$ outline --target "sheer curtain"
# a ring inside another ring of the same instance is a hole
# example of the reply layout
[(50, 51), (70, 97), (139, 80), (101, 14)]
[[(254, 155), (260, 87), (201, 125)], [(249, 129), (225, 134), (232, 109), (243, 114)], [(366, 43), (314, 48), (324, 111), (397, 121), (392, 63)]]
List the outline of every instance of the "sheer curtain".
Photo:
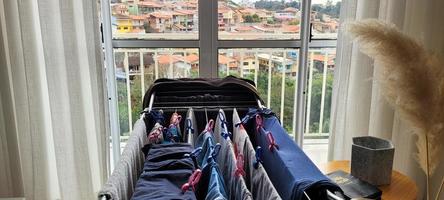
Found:
[(0, 170), (0, 197), (24, 197), (29, 200), (36, 199), (93, 199), (100, 188), (107, 174), (106, 149), (106, 106), (99, 30), (96, 1), (86, 0), (34, 0), (24, 1), (0, 0)]
[[(412, 133), (408, 124), (398, 118), (396, 112), (385, 101), (381, 93), (379, 86), (372, 78), (377, 69), (371, 59), (359, 52), (357, 44), (353, 43), (347, 35), (341, 32), (338, 40), (337, 65), (335, 76), (331, 117), (332, 121), (329, 154), (329, 160), (350, 159), (352, 137), (369, 135), (392, 140), (395, 146), (395, 153), (394, 168), (408, 175), (416, 181), (420, 192), (420, 198), (424, 193), (425, 175), (419, 168), (414, 159), (416, 137)], [(444, 56), (444, 12), (444, 1), (438, 0), (419, 1), (415, 0), (345, 0), (342, 5), (341, 12), (341, 21), (343, 22), (368, 18), (375, 18), (392, 23), (409, 35), (424, 43), (426, 48), (437, 53), (441, 56)], [(439, 182), (444, 173), (444, 166), (442, 163), (432, 180), (432, 190), (435, 194), (440, 182)]]

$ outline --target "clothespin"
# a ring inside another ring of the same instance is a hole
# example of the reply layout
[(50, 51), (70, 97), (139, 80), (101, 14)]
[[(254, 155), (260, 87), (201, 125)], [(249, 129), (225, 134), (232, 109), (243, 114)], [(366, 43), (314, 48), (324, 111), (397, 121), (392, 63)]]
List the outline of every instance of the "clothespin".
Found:
[(274, 151), (272, 150), (275, 149), (279, 150), (279, 147), (276, 142), (272, 134), (272, 132), (268, 131), (267, 134), (267, 139), (269, 143), (269, 147), (268, 147), (270, 151)]
[(236, 166), (235, 175), (236, 177), (245, 176), (245, 172), (243, 168), (244, 168), (244, 156), (242, 154), (238, 154), (236, 158)]
[(224, 139), (226, 139), (232, 135), (228, 130), (227, 126), (227, 122), (223, 113), (221, 112), (219, 112), (219, 119), (221, 123), (222, 128), (221, 135)]
[(221, 144), (219, 143), (215, 144), (217, 145), (211, 147), (211, 153), (209, 157), (208, 156), (208, 160), (213, 159), (214, 161), (217, 156), (221, 148)]
[(184, 155), (187, 156), (189, 156), (193, 161), (194, 166), (197, 168), (199, 167), (197, 160), (197, 156), (201, 153), (202, 149), (202, 147), (199, 147), (195, 149), (189, 154)]
[(202, 173), (203, 172), (199, 169), (196, 169), (193, 173), (189, 178), (188, 182), (182, 185), (181, 189), (182, 191), (183, 194), (191, 188), (194, 192), (195, 190), (195, 185), (197, 185), (200, 180)]
[(208, 123), (206, 129), (207, 132), (213, 132), (214, 125), (214, 121), (212, 118)]
[(261, 147), (259, 145), (256, 149), (256, 151), (255, 155), (256, 159), (254, 163), (253, 164), (255, 169), (257, 169), (259, 167), (259, 163), (263, 163), (263, 159), (262, 161), (263, 155), (263, 151)]
[(159, 139), (159, 137), (163, 132), (163, 127), (158, 127), (156, 130), (152, 131), (149, 135), (149, 141), (152, 143), (157, 143)]
[(260, 131), (263, 127), (263, 119), (258, 113), (255, 118), (256, 120), (256, 133), (260, 133)]
[(186, 132), (188, 132), (188, 134), (194, 134), (194, 128), (192, 127), (192, 123), (191, 119), (186, 119)]

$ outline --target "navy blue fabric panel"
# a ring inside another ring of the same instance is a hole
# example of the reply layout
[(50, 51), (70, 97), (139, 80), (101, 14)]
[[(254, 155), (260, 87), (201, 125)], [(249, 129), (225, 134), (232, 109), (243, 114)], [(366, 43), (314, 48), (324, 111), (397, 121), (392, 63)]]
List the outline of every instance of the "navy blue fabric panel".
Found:
[(135, 191), (132, 198), (134, 200), (159, 199), (187, 199), (192, 200), (196, 199), (194, 192), (190, 190), (182, 194), (181, 186), (188, 181), (189, 178), (195, 169), (194, 163), (190, 157), (185, 155), (190, 153), (193, 150), (190, 144), (177, 143), (175, 144), (157, 144), (147, 145), (145, 149), (147, 153), (143, 171), (136, 185)]
[[(263, 152), (264, 167), (278, 192), (283, 199), (305, 199), (304, 191), (309, 195), (311, 199), (321, 199), (326, 198), (326, 189), (333, 191), (340, 191), (339, 187), (328, 179), (314, 164), (308, 157), (293, 141), (281, 125), (275, 116), (264, 117), (264, 127), (256, 137), (257, 144), (265, 148)], [(271, 151), (268, 148), (269, 143), (264, 130), (271, 131), (277, 144), (280, 149)]]

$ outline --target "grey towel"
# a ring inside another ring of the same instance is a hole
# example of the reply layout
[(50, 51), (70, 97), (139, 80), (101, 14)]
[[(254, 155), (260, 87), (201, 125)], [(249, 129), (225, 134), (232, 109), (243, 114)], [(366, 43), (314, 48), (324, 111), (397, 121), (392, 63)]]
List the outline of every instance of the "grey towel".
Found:
[(148, 141), (146, 134), (146, 129), (143, 119), (138, 119), (135, 124), (133, 131), (120, 157), (120, 159), (116, 165), (112, 174), (99, 192), (98, 195), (98, 199), (103, 199), (104, 196), (106, 199), (117, 200), (125, 200), (130, 199), (134, 191), (135, 186), (138, 179), (142, 171), (144, 160), (144, 155), (141, 150), (142, 148)]
[(215, 124), (214, 133), (215, 141), (221, 144), (221, 148), (218, 156), (217, 157), (217, 162), (219, 165), (223, 175), (224, 181), (228, 189), (227, 194), (229, 199), (236, 200), (244, 200), (253, 199), (251, 194), (247, 187), (244, 179), (242, 175), (238, 176), (235, 174), (237, 167), (237, 162), (230, 137), (224, 138), (221, 133), (228, 134), (228, 129), (227, 124), (222, 122), (227, 120), (223, 111), (224, 110), (220, 110)]
[(241, 122), (241, 121), (236, 109), (234, 109), (233, 114), (233, 137), (234, 145), (238, 148), (236, 148), (239, 153), (243, 153), (245, 159), (244, 168), (246, 172), (246, 176), (245, 178), (248, 188), (252, 194), (255, 200), (280, 200), (281, 198), (270, 180), (265, 170), (261, 164), (259, 164), (257, 169), (253, 167), (256, 160), (255, 154), (255, 150), (252, 144), (246, 131), (242, 125), (237, 126), (235, 125)]

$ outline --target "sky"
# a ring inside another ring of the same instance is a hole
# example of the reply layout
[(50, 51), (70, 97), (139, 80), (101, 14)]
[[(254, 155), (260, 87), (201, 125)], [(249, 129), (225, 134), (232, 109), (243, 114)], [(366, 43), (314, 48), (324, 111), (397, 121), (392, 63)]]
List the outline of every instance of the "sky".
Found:
[[(325, 4), (327, 1), (328, 0), (312, 0), (312, 4)], [(233, 1), (238, 3), (244, 1), (242, 0), (233, 0)], [(332, 0), (333, 3), (335, 3), (339, 1), (342, 1), (340, 0)], [(248, 0), (252, 2), (258, 1), (259, 0)], [(284, 1), (289, 2), (293, 1), (295, 0), (286, 0)]]

